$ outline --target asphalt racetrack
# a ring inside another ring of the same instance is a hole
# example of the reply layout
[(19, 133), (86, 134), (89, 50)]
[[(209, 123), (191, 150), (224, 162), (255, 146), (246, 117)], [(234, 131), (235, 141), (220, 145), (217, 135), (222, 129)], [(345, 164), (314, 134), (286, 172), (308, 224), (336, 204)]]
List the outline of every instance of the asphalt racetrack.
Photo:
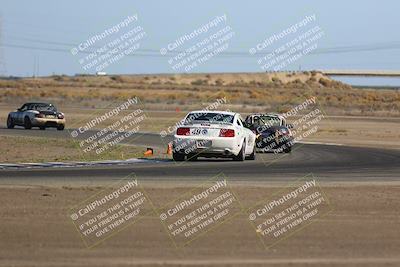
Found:
[[(150, 180), (185, 181), (202, 181), (220, 173), (224, 174), (233, 181), (281, 181), (297, 179), (307, 174), (312, 173), (322, 181), (400, 181), (400, 151), (394, 150), (315, 144), (296, 144), (291, 154), (258, 153), (255, 161), (234, 162), (229, 159), (199, 159), (194, 162), (175, 162), (171, 160), (150, 161), (142, 163), (133, 163), (128, 165), (118, 166), (73, 167), (65, 168), (16, 169), (0, 170), (0, 178), (3, 182), (19, 180), (33, 182), (33, 179), (48, 180), (61, 179), (65, 181), (84, 180), (91, 180), (104, 181), (120, 179), (129, 174), (135, 173), (139, 179)], [(68, 130), (64, 131), (49, 130), (43, 131), (38, 130), (10, 129), (0, 129), (0, 134), (18, 136), (46, 136), (54, 138), (71, 138)], [(147, 133), (133, 136), (126, 142), (132, 144), (139, 144), (164, 150), (170, 136), (162, 140), (158, 134)]]

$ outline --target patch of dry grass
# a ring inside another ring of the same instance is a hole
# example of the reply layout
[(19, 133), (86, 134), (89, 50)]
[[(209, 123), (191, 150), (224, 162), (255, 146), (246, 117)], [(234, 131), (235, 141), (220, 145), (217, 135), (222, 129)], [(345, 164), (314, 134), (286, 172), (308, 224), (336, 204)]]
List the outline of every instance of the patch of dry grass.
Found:
[(103, 77), (86, 76), (71, 77), (63, 76), (54, 76), (46, 78), (10, 80), (0, 80), (0, 103), (16, 103), (20, 104), (25, 101), (49, 101), (59, 105), (69, 105), (89, 107), (100, 107), (112, 101), (123, 101), (137, 95), (147, 107), (155, 107), (159, 109), (173, 109), (177, 106), (191, 108), (200, 103), (210, 103), (219, 97), (226, 96), (230, 104), (240, 106), (240, 112), (261, 110), (268, 111), (281, 111), (304, 100), (307, 96), (316, 95), (320, 104), (332, 115), (375, 115), (398, 116), (400, 108), (400, 91), (393, 90), (355, 89), (348, 85), (330, 79), (317, 72), (306, 72), (302, 73), (249, 73), (151, 75), (101, 76)]
[(114, 149), (105, 151), (104, 153), (98, 154), (93, 153), (87, 154), (83, 153), (76, 142), (71, 139), (60, 139), (36, 137), (10, 136), (0, 136), (1, 149), (2, 153), (0, 153), (0, 162), (5, 163), (10, 162), (14, 163), (19, 162), (41, 162), (74, 161), (87, 161), (106, 160), (110, 159), (114, 160), (119, 159), (125, 159), (138, 157), (142, 157), (145, 150), (145, 148), (141, 147), (125, 146), (121, 145)]

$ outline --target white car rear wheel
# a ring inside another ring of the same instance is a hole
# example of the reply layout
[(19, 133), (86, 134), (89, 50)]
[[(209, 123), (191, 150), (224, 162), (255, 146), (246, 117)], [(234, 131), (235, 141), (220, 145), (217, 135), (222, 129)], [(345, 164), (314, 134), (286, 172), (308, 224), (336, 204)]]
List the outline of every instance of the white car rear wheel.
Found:
[(236, 161), (244, 161), (245, 159), (245, 140), (242, 144), (242, 146), (240, 151), (238, 155), (233, 157), (233, 160)]

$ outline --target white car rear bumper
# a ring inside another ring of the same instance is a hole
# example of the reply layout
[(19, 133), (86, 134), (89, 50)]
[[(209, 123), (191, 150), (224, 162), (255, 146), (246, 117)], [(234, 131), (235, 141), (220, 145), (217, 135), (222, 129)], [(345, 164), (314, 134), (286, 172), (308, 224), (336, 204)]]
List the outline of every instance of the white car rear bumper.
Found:
[(241, 147), (241, 143), (237, 141), (237, 138), (231, 137), (217, 137), (195, 136), (181, 136), (175, 135), (174, 137), (173, 148), (174, 152), (178, 153), (187, 154), (199, 154), (197, 153), (206, 154), (218, 154), (226, 156), (231, 155), (237, 155), (240, 151)]

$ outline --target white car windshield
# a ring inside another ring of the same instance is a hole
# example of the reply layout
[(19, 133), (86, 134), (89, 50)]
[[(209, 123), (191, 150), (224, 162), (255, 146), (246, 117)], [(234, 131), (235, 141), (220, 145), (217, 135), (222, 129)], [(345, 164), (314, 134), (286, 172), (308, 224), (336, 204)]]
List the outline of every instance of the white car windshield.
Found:
[(219, 123), (233, 123), (234, 117), (235, 116), (227, 114), (219, 113), (205, 112), (203, 113), (200, 112), (196, 113), (191, 113), (187, 116), (185, 120), (185, 124), (188, 124), (196, 122), (200, 122)]

